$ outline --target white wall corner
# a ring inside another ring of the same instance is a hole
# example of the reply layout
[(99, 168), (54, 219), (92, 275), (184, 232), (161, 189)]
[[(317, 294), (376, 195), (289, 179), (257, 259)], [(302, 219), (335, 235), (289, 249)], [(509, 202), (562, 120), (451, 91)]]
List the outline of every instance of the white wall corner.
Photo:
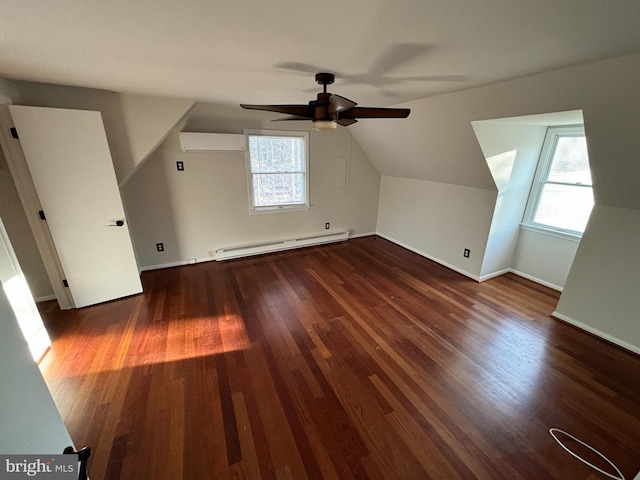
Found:
[(120, 94), (120, 106), (122, 110), (123, 125), (128, 138), (132, 164), (125, 173), (124, 177), (119, 183), (121, 187), (126, 184), (139, 168), (164, 141), (168, 136), (185, 118), (196, 104), (194, 100), (124, 94)]
[(421, 256), (437, 263), (461, 274), (478, 282), (481, 281), (480, 277), (459, 267), (446, 262), (411, 246), (386, 235), (380, 232), (377, 232), (376, 235), (404, 248)]
[(509, 272), (531, 281), (555, 290), (559, 292), (563, 292), (563, 287), (552, 283), (540, 278), (533, 276), (521, 271), (511, 268)]
[(640, 309), (640, 275), (640, 257), (636, 248), (640, 241), (640, 210), (600, 205), (596, 204), (578, 249), (556, 309), (558, 315), (579, 322), (584, 329), (636, 352), (640, 351), (640, 319), (637, 314)]
[(483, 282), (503, 275), (512, 272), (510, 271), (512, 270), (507, 268), (502, 270), (483, 275), (480, 276), (478, 282)]

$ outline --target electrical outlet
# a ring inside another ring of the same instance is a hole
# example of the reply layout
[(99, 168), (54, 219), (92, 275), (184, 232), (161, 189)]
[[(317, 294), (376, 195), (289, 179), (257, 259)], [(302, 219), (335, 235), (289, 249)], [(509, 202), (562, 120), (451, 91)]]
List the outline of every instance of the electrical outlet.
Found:
[(184, 162), (182, 161), (178, 161), (176, 162), (177, 170), (180, 171), (184, 171)]
[(466, 248), (465, 247), (463, 254), (464, 257), (466, 258), (470, 258), (470, 249)]
[(163, 243), (156, 243), (156, 248), (158, 252), (162, 252), (164, 251), (164, 247)]
[(325, 229), (330, 229), (330, 222), (326, 222), (325, 225)]

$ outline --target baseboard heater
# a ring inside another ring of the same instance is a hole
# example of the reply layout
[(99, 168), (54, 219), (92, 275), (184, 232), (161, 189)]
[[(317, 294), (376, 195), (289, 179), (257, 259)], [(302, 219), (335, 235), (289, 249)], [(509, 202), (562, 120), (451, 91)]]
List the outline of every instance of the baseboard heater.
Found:
[(325, 233), (282, 240), (277, 240), (252, 244), (220, 248), (214, 251), (216, 261), (231, 259), (285, 250), (329, 243), (347, 240), (349, 236), (349, 230), (339, 232)]

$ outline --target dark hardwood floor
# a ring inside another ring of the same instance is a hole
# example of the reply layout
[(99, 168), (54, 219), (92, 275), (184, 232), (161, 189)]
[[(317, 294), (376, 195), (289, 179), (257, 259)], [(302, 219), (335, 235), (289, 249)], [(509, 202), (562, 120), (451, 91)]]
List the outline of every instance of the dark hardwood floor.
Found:
[(549, 317), (560, 294), (510, 274), (479, 284), (380, 238), (368, 237), (330, 245), (232, 261), (205, 263), (143, 273), (144, 295), (63, 313), (51, 301), (40, 306), (54, 345), (40, 367), (77, 447), (92, 446), (89, 473), (92, 479), (202, 479), (590, 479), (605, 478), (564, 451), (548, 433), (550, 427), (561, 428), (606, 454), (629, 479), (640, 469), (640, 358)]

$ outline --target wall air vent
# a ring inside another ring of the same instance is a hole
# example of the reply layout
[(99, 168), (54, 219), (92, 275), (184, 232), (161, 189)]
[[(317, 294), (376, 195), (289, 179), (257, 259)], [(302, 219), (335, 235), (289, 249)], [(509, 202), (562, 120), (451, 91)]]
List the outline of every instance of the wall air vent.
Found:
[(234, 151), (238, 152), (245, 151), (245, 136), (241, 134), (200, 133), (190, 132), (180, 132), (179, 135), (182, 152), (188, 153), (225, 152)]

